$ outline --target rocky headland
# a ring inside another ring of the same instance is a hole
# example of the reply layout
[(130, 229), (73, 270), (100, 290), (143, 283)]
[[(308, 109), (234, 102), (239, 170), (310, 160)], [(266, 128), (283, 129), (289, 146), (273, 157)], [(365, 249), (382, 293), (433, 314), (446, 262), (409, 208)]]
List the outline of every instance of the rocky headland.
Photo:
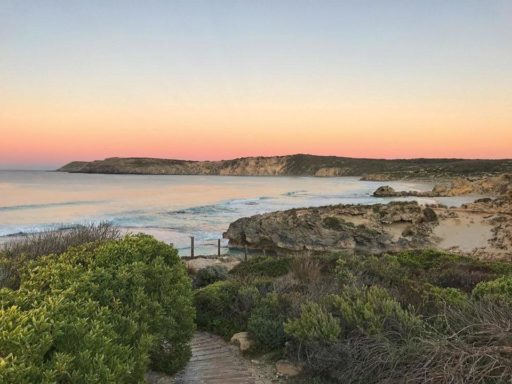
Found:
[(196, 161), (149, 158), (110, 158), (87, 162), (78, 161), (72, 162), (58, 169), (62, 172), (79, 173), (180, 175), (219, 175), (242, 176), (317, 176), (321, 177), (338, 176), (357, 176), (367, 180), (428, 179), (453, 178), (459, 176), (483, 176), (494, 175), (506, 172), (512, 172), (512, 160), (424, 159), (397, 159), (393, 160), (353, 158), (330, 156), (318, 156), (302, 154), (285, 156), (261, 157), (250, 157), (217, 161)]
[(340, 251), (353, 253), (376, 254), (422, 248), (438, 249), (472, 255), (479, 258), (512, 259), (512, 191), (510, 175), (504, 175), (492, 180), (481, 180), (473, 184), (479, 186), (478, 192), (493, 191), (494, 197), (481, 199), (457, 208), (440, 205), (421, 205), (416, 202), (393, 202), (386, 204), (362, 205), (337, 205), (314, 208), (295, 209), (258, 215), (240, 219), (232, 223), (224, 235), (229, 241), (230, 247), (256, 249), (282, 253)]

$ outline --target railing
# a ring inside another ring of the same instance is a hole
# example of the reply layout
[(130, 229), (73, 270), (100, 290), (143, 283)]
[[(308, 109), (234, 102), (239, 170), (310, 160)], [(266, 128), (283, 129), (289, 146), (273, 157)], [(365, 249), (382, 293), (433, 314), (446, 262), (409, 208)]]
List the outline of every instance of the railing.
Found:
[[(190, 251), (191, 249), (190, 256), (191, 258), (195, 257), (195, 238), (194, 236), (190, 236), (191, 242)], [(221, 254), (221, 239), (218, 239), (217, 242), (217, 256), (220, 256)]]
[[(216, 243), (215, 245), (210, 243), (205, 243), (201, 244), (202, 249), (203, 248), (207, 246), (215, 246), (217, 253), (216, 251), (217, 256), (221, 256), (221, 250), (222, 248), (221, 243), (221, 239), (219, 238)], [(195, 256), (195, 249), (196, 243), (195, 238), (194, 236), (190, 236), (190, 255), (187, 257), (194, 258)], [(243, 251), (245, 260), (247, 260), (247, 257), (248, 251), (247, 247), (244, 247)], [(208, 255), (210, 256), (214, 256), (213, 253), (212, 255)]]

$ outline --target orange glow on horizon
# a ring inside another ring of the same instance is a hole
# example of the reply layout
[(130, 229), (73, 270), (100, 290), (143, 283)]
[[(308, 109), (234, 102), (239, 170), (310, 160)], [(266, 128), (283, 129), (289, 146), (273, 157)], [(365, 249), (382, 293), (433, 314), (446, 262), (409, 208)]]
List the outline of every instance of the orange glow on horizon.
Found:
[(90, 160), (111, 157), (155, 157), (200, 160), (215, 160), (249, 156), (266, 156), (302, 153), (356, 157), (386, 158), (442, 157), (487, 158), (512, 158), (512, 112), (495, 105), (457, 105), (431, 101), (420, 105), (404, 102), (399, 105), (361, 102), (348, 104), (327, 103), (323, 105), (290, 104), (286, 105), (253, 104), (245, 105), (204, 105), (194, 106), (157, 104), (143, 108), (127, 105), (109, 108), (99, 105), (90, 105), (78, 108), (72, 103), (26, 105), (14, 104), (0, 115), (2, 138), (0, 145), (0, 163), (36, 164), (40, 163), (58, 166), (72, 160)]

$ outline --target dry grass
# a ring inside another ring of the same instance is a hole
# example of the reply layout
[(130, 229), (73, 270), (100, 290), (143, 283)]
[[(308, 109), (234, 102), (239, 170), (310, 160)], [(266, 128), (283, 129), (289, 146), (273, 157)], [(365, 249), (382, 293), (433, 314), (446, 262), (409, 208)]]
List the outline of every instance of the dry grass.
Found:
[(321, 271), (321, 264), (319, 260), (312, 257), (308, 254), (305, 254), (294, 257), (291, 264), (291, 270), (295, 278), (302, 283), (307, 284), (311, 284), (319, 280), (322, 274)]
[(353, 335), (329, 345), (314, 345), (299, 347), (295, 352), (298, 358), (313, 371), (341, 383), (463, 383), (471, 384), (484, 383), (512, 383), (512, 323), (511, 308), (484, 301), (482, 302), (468, 302), (469, 305), (460, 307), (446, 307), (439, 319), (447, 328), (429, 327), (414, 335), (394, 334), (382, 333), (378, 335)]
[(45, 255), (64, 253), (69, 247), (91, 243), (102, 243), (111, 240), (118, 239), (122, 236), (120, 230), (116, 227), (108, 223), (101, 223), (99, 224), (81, 225), (73, 228), (62, 230), (49, 230), (27, 235), (20, 238), (4, 244), (0, 249), (0, 287), (5, 286), (16, 288), (18, 284), (18, 270), (20, 266), (29, 261)]

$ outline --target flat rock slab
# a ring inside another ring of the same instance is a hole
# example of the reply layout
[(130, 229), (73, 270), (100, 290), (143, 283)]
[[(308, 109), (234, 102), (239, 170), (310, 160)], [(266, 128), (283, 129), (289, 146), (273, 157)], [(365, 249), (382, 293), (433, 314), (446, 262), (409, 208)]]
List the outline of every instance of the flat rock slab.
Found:
[(256, 379), (251, 371), (250, 363), (241, 356), (238, 348), (228, 344), (220, 337), (210, 334), (202, 332), (197, 332), (194, 337), (191, 343), (192, 353), (192, 357), (185, 369), (176, 376), (175, 381), (176, 384), (259, 384), (262, 382)]

